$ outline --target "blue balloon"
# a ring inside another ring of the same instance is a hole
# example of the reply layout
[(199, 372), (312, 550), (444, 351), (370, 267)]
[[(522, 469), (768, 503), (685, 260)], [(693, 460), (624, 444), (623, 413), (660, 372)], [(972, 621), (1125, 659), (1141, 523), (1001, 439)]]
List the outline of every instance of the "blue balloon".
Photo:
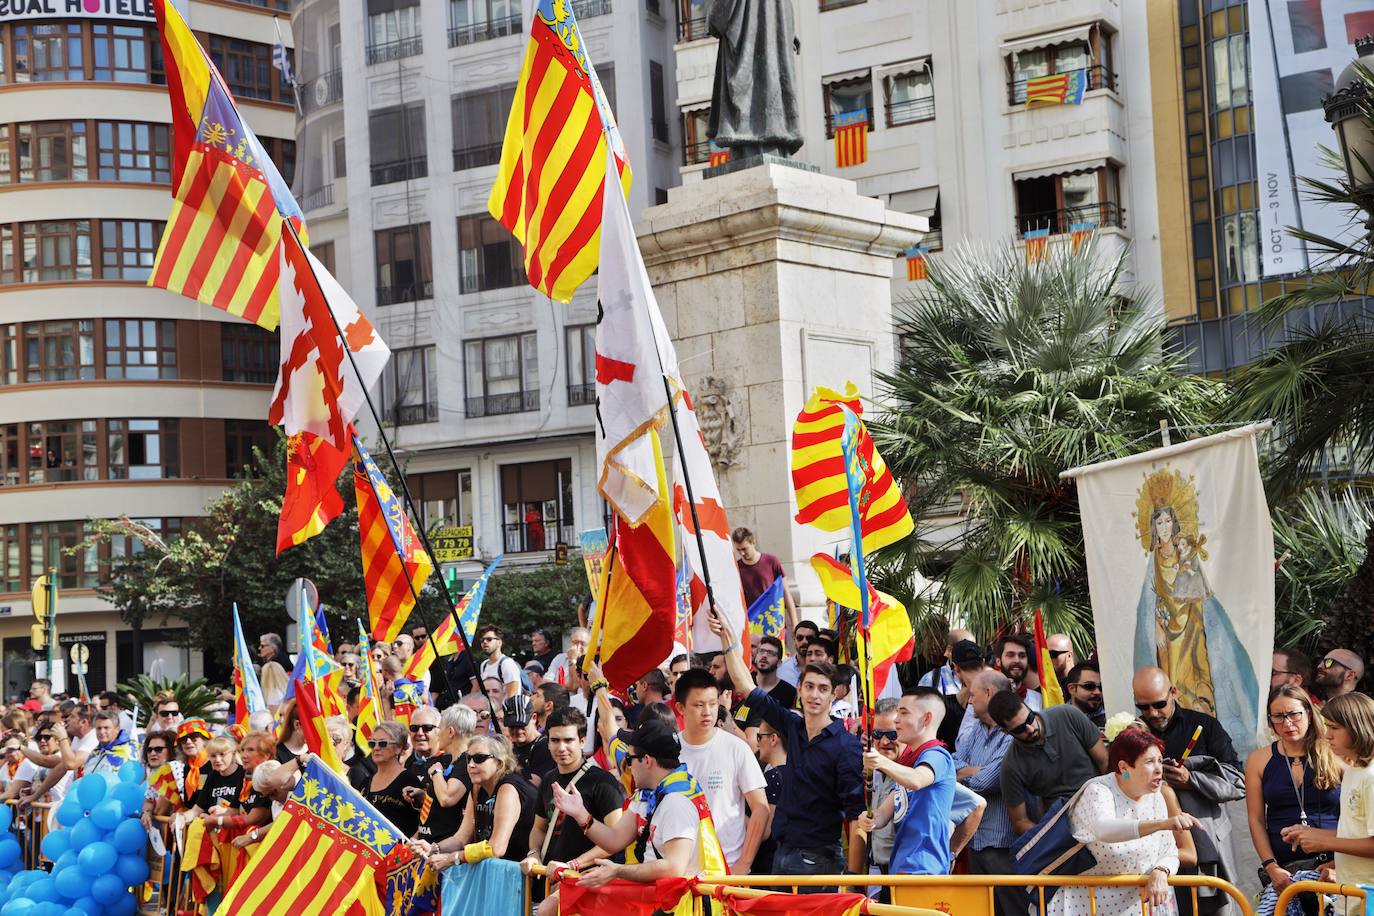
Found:
[(12, 810), (9, 805), (0, 805), (0, 832), (8, 831), (12, 822)]
[(54, 884), (58, 892), (64, 899), (73, 901), (80, 898), (86, 894), (89, 881), (79, 868), (68, 868), (56, 873), (54, 880)]
[(84, 817), (71, 829), (70, 847), (79, 851), (88, 845), (101, 839), (103, 834), (88, 817)]
[(142, 855), (145, 851), (148, 838), (147, 832), (140, 822), (136, 820), (124, 820), (114, 830), (110, 840), (119, 854), (138, 854)]
[(60, 902), (52, 901), (45, 901), (37, 905), (31, 912), (31, 916), (62, 916), (66, 909), (65, 901)]
[(132, 894), (126, 893), (107, 906), (104, 912), (101, 916), (135, 916), (137, 909), (137, 904)]
[(119, 783), (113, 787), (109, 799), (118, 802), (122, 817), (130, 817), (140, 813), (146, 796), (145, 785), (133, 783)]
[(53, 881), (52, 877), (44, 877), (32, 882), (26, 890), (25, 896), (35, 902), (55, 902), (59, 896)]
[(83, 848), (79, 853), (78, 862), (79, 868), (87, 875), (93, 877), (110, 873), (114, 867), (118, 857), (116, 850), (111, 844), (102, 840), (93, 843)]
[(74, 795), (68, 795), (58, 809), (56, 817), (59, 824), (66, 827), (72, 827), (84, 816), (84, 812)]
[(90, 887), (90, 894), (97, 902), (108, 908), (122, 897), (127, 896), (127, 887), (118, 875), (110, 874), (102, 874), (92, 881)]
[(46, 834), (41, 843), (41, 850), (44, 856), (55, 862), (66, 852), (70, 849), (71, 830), (57, 830)]
[(54, 868), (54, 872), (68, 868), (76, 867), (78, 859), (78, 851), (73, 849), (68, 849), (59, 859), (55, 861)]
[(133, 760), (128, 760), (120, 767), (119, 774), (119, 781), (122, 783), (128, 783), (141, 784), (144, 778), (144, 769), (140, 762)]
[(113, 831), (125, 817), (121, 803), (113, 798), (108, 798), (95, 806), (91, 812), (91, 819), (100, 830), (107, 833)]
[(150, 875), (150, 869), (145, 857), (138, 855), (120, 855), (115, 866), (115, 872), (129, 887), (137, 887), (147, 881)]
[(5, 834), (0, 839), (0, 869), (9, 869), (21, 859), (21, 851), (17, 838), (10, 834)]
[(14, 872), (7, 870), (0, 870), (0, 887), (7, 888), (14, 876)]
[(4, 907), (0, 910), (0, 916), (32, 916), (33, 912), (37, 905), (35, 902), (27, 898), (19, 898), (6, 903)]
[(77, 799), (86, 812), (92, 809), (107, 795), (108, 785), (102, 774), (91, 774), (81, 778), (76, 784), (76, 791)]
[(89, 896), (85, 896), (72, 903), (69, 912), (74, 911), (81, 913), (84, 916), (97, 916), (100, 912), (100, 907), (99, 903)]

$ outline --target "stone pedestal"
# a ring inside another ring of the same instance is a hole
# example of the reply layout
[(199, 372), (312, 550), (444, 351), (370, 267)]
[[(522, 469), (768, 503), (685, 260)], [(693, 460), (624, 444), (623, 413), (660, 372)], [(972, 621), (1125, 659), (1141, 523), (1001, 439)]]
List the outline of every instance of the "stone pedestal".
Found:
[(927, 227), (924, 218), (887, 210), (883, 202), (858, 195), (854, 182), (772, 163), (672, 189), (668, 203), (646, 211), (638, 229), (641, 249), (710, 449), (731, 524), (755, 529), (761, 550), (779, 555), (805, 609), (823, 607), (824, 601), (808, 557), (848, 538), (797, 525), (790, 473), (790, 427), (816, 385), (840, 386), (852, 379), (866, 398), (874, 395), (875, 373), (893, 366), (894, 340), (891, 283), (900, 251), (917, 243)]

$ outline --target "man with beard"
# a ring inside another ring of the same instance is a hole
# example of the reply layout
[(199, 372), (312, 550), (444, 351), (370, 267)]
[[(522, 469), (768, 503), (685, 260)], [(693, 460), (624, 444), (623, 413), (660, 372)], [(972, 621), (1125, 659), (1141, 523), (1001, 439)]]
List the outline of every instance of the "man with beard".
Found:
[(796, 703), (796, 687), (778, 677), (778, 668), (783, 658), (783, 646), (778, 638), (771, 636), (764, 636), (759, 641), (754, 653), (755, 680), (758, 687), (766, 692), (784, 708), (794, 708)]
[[(1197, 872), (1234, 882), (1239, 879), (1230, 843), (1231, 823), (1224, 810), (1224, 803), (1245, 798), (1243, 769), (1231, 739), (1215, 717), (1177, 705), (1177, 692), (1166, 673), (1156, 666), (1138, 669), (1132, 682), (1135, 706), (1149, 730), (1164, 743), (1164, 780), (1173, 788), (1183, 811), (1196, 817), (1202, 825), (1191, 830), (1198, 856)], [(1222, 914), (1234, 912), (1227, 895), (1206, 888), (1199, 891), (1198, 914)], [(1178, 903), (1180, 914), (1193, 915), (1191, 895), (1180, 893)]]
[(523, 776), (539, 788), (545, 774), (554, 767), (547, 738), (540, 735), (534, 722), (531, 699), (523, 694), (506, 698), (503, 708), (503, 733), (511, 742)]
[(1049, 653), (1057, 677), (1062, 684), (1068, 673), (1077, 663), (1074, 655), (1071, 641), (1069, 635), (1060, 633), (1048, 636), (1046, 640), (1046, 647)]
[(1032, 689), (1027, 682), (1030, 677), (1030, 662), (1033, 646), (1030, 640), (1020, 635), (1003, 636), (997, 643), (997, 655), (1001, 672), (1012, 682), (1012, 689), (1029, 709), (1038, 710), (1043, 708), (1042, 696), (1038, 690)]
[(1065, 677), (1064, 683), (1071, 703), (1086, 714), (1099, 729), (1105, 728), (1106, 717), (1099, 666), (1092, 662), (1083, 662), (1070, 669)]
[(799, 684), (801, 666), (805, 664), (803, 657), (810, 642), (819, 636), (819, 626), (811, 620), (802, 620), (796, 624), (792, 631), (794, 654), (785, 658), (778, 667), (778, 677), (795, 687)]
[(1330, 650), (1316, 667), (1315, 678), (1317, 690), (1326, 701), (1338, 696), (1355, 691), (1357, 685), (1364, 673), (1364, 663), (1356, 654), (1346, 649), (1339, 648)]

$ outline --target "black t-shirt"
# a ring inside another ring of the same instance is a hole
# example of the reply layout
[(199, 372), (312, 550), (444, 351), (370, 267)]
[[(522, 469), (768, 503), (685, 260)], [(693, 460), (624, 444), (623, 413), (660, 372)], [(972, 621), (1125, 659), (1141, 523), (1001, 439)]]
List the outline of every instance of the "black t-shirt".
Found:
[(210, 811), (219, 806), (238, 807), (244, 779), (244, 770), (242, 766), (237, 767), (229, 775), (223, 775), (207, 766), (204, 780), (192, 800), (193, 806), (197, 806), (203, 811)]
[(965, 714), (965, 706), (960, 705), (956, 695), (945, 695), (943, 698), (946, 710), (936, 736), (950, 751), (954, 750), (959, 731)]
[(404, 768), (399, 775), (383, 788), (374, 790), (370, 779), (365, 785), (362, 794), (383, 815), (407, 838), (415, 834), (419, 821), (419, 811), (405, 799), (403, 792), (406, 788), (419, 787), (420, 783), (414, 772)]
[(539, 661), (544, 668), (547, 674), (552, 664), (553, 660), (559, 653), (557, 649), (552, 649), (543, 655), (532, 655), (532, 660)]
[(271, 809), (272, 797), (257, 793), (252, 787), (251, 777), (245, 773), (242, 790), (239, 797), (239, 807), (246, 813), (261, 808)]
[(346, 777), (350, 785), (357, 790), (362, 791), (371, 777), (376, 771), (376, 767), (369, 757), (360, 753), (355, 753), (353, 757), (344, 762), (346, 767)]
[[(547, 820), (552, 837), (548, 842), (544, 862), (569, 862), (593, 848), (593, 844), (576, 824), (556, 810), (553, 799), (553, 783), (566, 790), (578, 773), (561, 773), (556, 768), (547, 774), (539, 788), (537, 812)], [(589, 761), (589, 765), (577, 783), (577, 788), (589, 813), (598, 821), (604, 821), (611, 812), (621, 810), (626, 797), (623, 784), (614, 776)], [(618, 862), (623, 859), (612, 857)]]
[(553, 761), (548, 746), (547, 737), (541, 736), (527, 745), (515, 745), (513, 750), (520, 765), (522, 775), (532, 781), (537, 777), (542, 780), (544, 774), (556, 766)]
[(537, 788), (520, 774), (507, 774), (498, 783), (496, 793), (489, 795), (479, 787), (475, 790), (476, 813), (476, 830), (473, 842), (479, 842), (491, 839), (493, 833), (496, 796), (505, 785), (513, 785), (519, 797), (519, 818), (512, 830), (503, 859), (516, 862), (523, 860), (529, 849), (529, 839), (536, 811)]
[(436, 763), (444, 768), (445, 778), (458, 778), (467, 792), (471, 792), (471, 782), (467, 772), (467, 756), (465, 752), (455, 760), (448, 754), (428, 759), (423, 771), (415, 770), (417, 776), (426, 793), (426, 801), (420, 811), (420, 824), (416, 836), (429, 842), (437, 842), (455, 834), (461, 823), (466, 804), (466, 795), (452, 806), (446, 807), (440, 803), (434, 792), (433, 779), (429, 771)]

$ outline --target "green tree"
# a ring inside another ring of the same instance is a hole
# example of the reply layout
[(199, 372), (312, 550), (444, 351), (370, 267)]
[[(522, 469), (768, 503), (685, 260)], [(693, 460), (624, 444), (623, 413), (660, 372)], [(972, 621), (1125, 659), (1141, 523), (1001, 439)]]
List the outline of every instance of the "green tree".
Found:
[[(1158, 444), (1159, 422), (1189, 427), (1208, 422), (1223, 390), (1220, 382), (1180, 373), (1181, 359), (1163, 351), (1163, 310), (1123, 285), (1123, 257), (1109, 257), (1089, 243), (1073, 255), (1059, 246), (1042, 261), (1029, 265), (1017, 248), (955, 251), (932, 263), (929, 278), (898, 310), (899, 369), (881, 378), (883, 410), (871, 425), (877, 445), (905, 489), (917, 523), (916, 534), (878, 555), (875, 580), (914, 609), (918, 626), (931, 630), (929, 618), (964, 619), (982, 640), (1023, 622), (1040, 606), (1050, 630), (1068, 632), (1079, 646), (1091, 643), (1091, 616), (1076, 487), (1057, 476), (1067, 468), (1134, 453)], [(933, 580), (933, 588), (917, 589), (921, 576)]]
[(1366, 539), (1374, 517), (1374, 509), (1350, 490), (1335, 495), (1316, 488), (1305, 491), (1287, 503), (1272, 509), (1276, 551), (1282, 559), (1276, 577), (1276, 619), (1275, 646), (1297, 647), (1309, 652), (1314, 649), (1326, 623), (1326, 614), (1338, 601), (1366, 559)]
[(480, 622), (496, 624), (503, 631), (505, 651), (509, 653), (529, 646), (530, 633), (537, 627), (544, 627), (555, 638), (577, 624), (576, 607), (587, 591), (586, 572), (579, 555), (573, 554), (567, 564), (547, 563), (532, 567), (509, 567), (490, 581), (480, 614)]

